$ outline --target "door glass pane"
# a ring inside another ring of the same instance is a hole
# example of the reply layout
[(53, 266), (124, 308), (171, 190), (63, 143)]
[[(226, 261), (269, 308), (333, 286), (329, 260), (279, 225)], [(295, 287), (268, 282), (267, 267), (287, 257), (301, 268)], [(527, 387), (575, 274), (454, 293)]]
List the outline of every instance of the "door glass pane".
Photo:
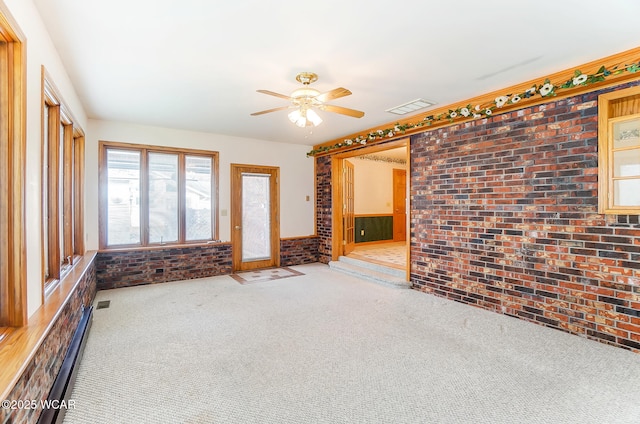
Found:
[(209, 157), (185, 156), (186, 185), (186, 240), (208, 240), (212, 239), (212, 195), (211, 191), (212, 171), (212, 159)]
[(254, 174), (242, 173), (242, 262), (271, 259), (270, 208), (270, 174)]
[(628, 150), (616, 151), (613, 154), (614, 176), (617, 177), (636, 176), (640, 176), (640, 149), (632, 149)]
[(173, 242), (178, 241), (178, 155), (161, 153), (149, 153), (148, 160), (149, 178), (149, 243), (157, 243)]
[(614, 181), (614, 206), (635, 206), (640, 205), (640, 179), (630, 179), (628, 180), (618, 180)]
[(107, 207), (107, 245), (140, 244), (140, 211), (139, 207), (140, 175), (140, 153), (135, 151), (107, 149), (108, 194)]

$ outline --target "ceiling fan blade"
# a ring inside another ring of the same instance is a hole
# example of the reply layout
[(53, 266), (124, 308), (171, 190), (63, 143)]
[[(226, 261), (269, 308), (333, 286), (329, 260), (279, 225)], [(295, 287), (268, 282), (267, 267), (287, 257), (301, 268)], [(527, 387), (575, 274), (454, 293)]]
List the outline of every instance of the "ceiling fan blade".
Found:
[(324, 93), (318, 95), (313, 99), (323, 102), (329, 101), (335, 99), (353, 94), (351, 91), (345, 88), (340, 87)]
[(270, 95), (288, 100), (291, 100), (291, 97), (281, 94), (267, 90), (257, 90), (257, 92)]
[(346, 115), (357, 118), (360, 118), (364, 116), (364, 112), (356, 110), (338, 106), (332, 105), (328, 105), (324, 104), (321, 108), (330, 112), (338, 113), (341, 114)]
[(256, 116), (268, 113), (286, 109), (290, 108), (292, 106), (282, 106), (284, 107), (280, 107), (262, 111), (253, 113), (251, 113), (251, 116)]

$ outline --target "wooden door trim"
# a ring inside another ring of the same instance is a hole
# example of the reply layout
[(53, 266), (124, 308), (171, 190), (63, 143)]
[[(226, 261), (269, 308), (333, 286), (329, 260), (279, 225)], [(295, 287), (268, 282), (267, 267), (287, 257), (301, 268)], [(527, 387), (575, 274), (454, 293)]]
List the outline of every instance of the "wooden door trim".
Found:
[[(271, 252), (272, 256), (270, 263), (267, 267), (275, 266), (276, 267), (280, 266), (280, 218), (279, 167), (243, 164), (235, 164), (230, 164), (231, 182), (231, 205), (230, 214), (232, 253), (232, 271), (253, 269), (251, 267), (243, 268), (241, 260), (241, 244), (240, 232), (236, 231), (235, 227), (242, 224), (242, 218), (239, 212), (241, 209), (241, 193), (242, 183), (238, 176), (242, 173), (256, 173), (269, 174), (273, 176), (270, 188), (271, 195), (270, 208), (270, 213), (272, 218), (271, 233)], [(262, 267), (262, 261), (256, 261), (256, 268)]]

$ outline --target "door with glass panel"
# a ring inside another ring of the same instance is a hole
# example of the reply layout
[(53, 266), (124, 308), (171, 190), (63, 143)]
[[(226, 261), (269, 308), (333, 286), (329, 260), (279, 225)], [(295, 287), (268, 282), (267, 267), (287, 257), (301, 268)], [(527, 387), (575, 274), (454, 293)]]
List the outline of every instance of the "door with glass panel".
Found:
[(238, 271), (279, 266), (279, 187), (278, 182), (279, 168), (260, 166), (231, 164), (231, 233), (233, 265), (234, 271)]

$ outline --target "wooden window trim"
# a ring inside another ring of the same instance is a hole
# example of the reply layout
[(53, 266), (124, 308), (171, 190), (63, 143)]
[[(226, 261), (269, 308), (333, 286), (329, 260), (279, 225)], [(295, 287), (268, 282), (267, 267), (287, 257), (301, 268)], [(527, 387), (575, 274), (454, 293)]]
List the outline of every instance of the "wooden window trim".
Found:
[[(0, 242), (4, 246), (0, 250), (0, 327), (17, 327), (25, 325), (27, 321), (26, 286), (25, 200), (26, 134), (26, 53), (25, 38), (4, 6), (0, 2), (0, 58), (7, 72), (0, 73), (0, 181)], [(8, 334), (6, 328), (2, 334)]]
[[(42, 124), (42, 164), (48, 163), (46, 186), (48, 198), (43, 197), (42, 213), (47, 213), (46, 225), (41, 228), (42, 241), (47, 233), (47, 249), (42, 249), (41, 257), (43, 280), (42, 302), (44, 302), (65, 275), (70, 272), (73, 266), (85, 252), (84, 237), (84, 134), (43, 65), (41, 74), (43, 119)], [(44, 271), (45, 254), (49, 264), (49, 275), (47, 279)], [(49, 109), (47, 116), (47, 134), (45, 134), (45, 108)], [(47, 145), (45, 150), (45, 135), (47, 139)], [(44, 188), (44, 172), (42, 178)], [(60, 247), (61, 239), (63, 252)]]
[[(166, 248), (186, 246), (196, 246), (210, 244), (218, 241), (219, 233), (219, 222), (218, 218), (219, 202), (219, 153), (215, 151), (179, 148), (141, 144), (137, 144), (107, 141), (99, 141), (99, 247), (101, 251), (123, 251), (154, 248)], [(141, 231), (139, 243), (111, 245), (107, 245), (108, 224), (107, 209), (108, 176), (107, 171), (107, 149), (128, 150), (140, 152), (141, 167), (140, 182), (140, 223)], [(165, 243), (150, 243), (148, 231), (148, 196), (146, 192), (148, 188), (148, 153), (162, 153), (175, 154), (179, 155), (178, 166), (179, 177), (178, 182), (178, 241)], [(212, 159), (211, 192), (213, 204), (212, 209), (212, 240), (200, 240), (186, 241), (186, 201), (184, 193), (185, 161), (185, 156), (204, 156)]]
[(626, 117), (640, 114), (640, 86), (636, 86), (603, 94), (598, 97), (598, 199), (599, 213), (615, 215), (640, 215), (640, 205), (634, 206), (615, 206), (612, 201), (613, 193), (613, 176), (612, 137), (610, 127), (611, 121)]

